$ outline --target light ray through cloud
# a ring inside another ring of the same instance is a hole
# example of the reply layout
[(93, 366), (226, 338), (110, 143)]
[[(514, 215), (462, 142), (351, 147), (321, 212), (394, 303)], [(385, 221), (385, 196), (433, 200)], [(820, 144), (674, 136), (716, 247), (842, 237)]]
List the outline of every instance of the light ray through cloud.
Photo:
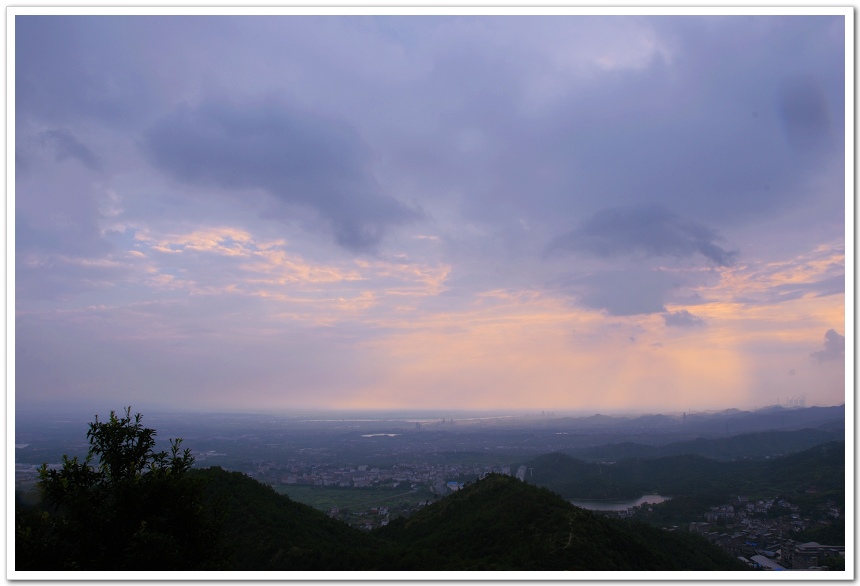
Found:
[(15, 16), (15, 25), (15, 400), (22, 407), (78, 401), (206, 409), (423, 408), (662, 411), (763, 406), (777, 395), (805, 395), (807, 406), (845, 402), (846, 294), (853, 293), (852, 267), (847, 265), (845, 144), (853, 139), (845, 114), (854, 89), (845, 76), (846, 24), (844, 10), (817, 15), (405, 16)]

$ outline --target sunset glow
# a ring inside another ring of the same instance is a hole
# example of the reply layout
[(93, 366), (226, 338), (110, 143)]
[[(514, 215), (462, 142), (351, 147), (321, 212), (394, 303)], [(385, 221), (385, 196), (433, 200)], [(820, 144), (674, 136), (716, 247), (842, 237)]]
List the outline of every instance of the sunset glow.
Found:
[(763, 406), (802, 396), (805, 405), (835, 406), (846, 401), (846, 301), (854, 291), (844, 218), (854, 210), (846, 180), (846, 107), (846, 20), (841, 16), (376, 16), (70, 17), (18, 15), (16, 21), (14, 205), (15, 401), (20, 407), (73, 404), (218, 410), (373, 409), (470, 409), (662, 412)]

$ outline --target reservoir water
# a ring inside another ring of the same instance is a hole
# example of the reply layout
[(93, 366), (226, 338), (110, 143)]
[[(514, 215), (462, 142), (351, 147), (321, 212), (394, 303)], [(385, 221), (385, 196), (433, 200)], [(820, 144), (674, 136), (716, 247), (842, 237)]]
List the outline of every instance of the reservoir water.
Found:
[(648, 494), (632, 500), (571, 500), (570, 502), (576, 506), (590, 510), (609, 511), (622, 511), (632, 507), (639, 506), (645, 504), (659, 504), (672, 498), (655, 494)]

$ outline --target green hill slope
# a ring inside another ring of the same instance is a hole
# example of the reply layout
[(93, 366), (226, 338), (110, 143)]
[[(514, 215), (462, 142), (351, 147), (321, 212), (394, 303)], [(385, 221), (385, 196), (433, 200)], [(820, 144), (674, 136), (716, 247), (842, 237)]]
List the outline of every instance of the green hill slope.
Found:
[(670, 456), (650, 459), (636, 458), (621, 460), (611, 464), (584, 462), (563, 454), (556, 453), (540, 456), (526, 463), (530, 470), (529, 481), (548, 488), (567, 498), (623, 499), (636, 497), (653, 492), (669, 495), (708, 495), (718, 499), (733, 495), (762, 492), (776, 492), (791, 495), (803, 493), (809, 486), (815, 486), (818, 491), (827, 491), (837, 497), (844, 496), (844, 442), (829, 442), (792, 455), (760, 461), (718, 461), (691, 454)]
[(267, 570), (369, 570), (380, 569), (385, 560), (384, 551), (388, 546), (376, 538), (328, 517), (322, 512), (278, 494), (270, 487), (237, 472), (228, 472), (218, 467), (192, 471), (194, 475), (207, 480), (206, 496), (209, 504), (217, 509), (222, 518), (222, 531), (227, 560), (225, 569), (246, 571)]
[(735, 561), (718, 549), (692, 535), (671, 533), (645, 525), (611, 520), (574, 506), (552, 492), (506, 476), (491, 475), (436, 503), (407, 519), (399, 519), (375, 532), (380, 538), (397, 543), (412, 553), (412, 569), (435, 570), (640, 570), (721, 570), (740, 569)]
[(607, 519), (574, 506), (552, 492), (506, 476), (491, 475), (423, 509), (413, 517), (397, 519), (370, 534), (356, 530), (308, 506), (293, 501), (241, 473), (212, 468), (194, 471), (194, 475), (207, 480), (207, 501), (221, 512), (227, 570), (369, 570), (373, 571), (460, 570), (708, 570), (740, 569), (731, 558), (695, 535), (670, 533), (642, 524)]
[[(650, 525), (608, 518), (574, 506), (553, 491), (508, 476), (492, 475), (469, 485), (408, 518), (400, 518), (371, 533), (356, 530), (306, 505), (297, 503), (243, 474), (216, 468), (189, 470), (189, 476), (205, 483), (203, 506), (218, 517), (221, 539), (211, 543), (220, 556), (219, 569), (253, 571), (327, 570), (331, 571), (502, 570), (540, 571), (544, 570), (627, 571), (675, 570), (694, 571), (743, 569), (734, 559), (695, 534), (667, 531)], [(792, 456), (761, 462), (716, 462), (697, 456), (676, 456), (654, 460), (637, 459), (606, 466), (581, 462), (560, 454), (548, 454), (532, 461), (535, 479), (570, 489), (580, 486), (600, 487), (604, 494), (626, 492), (635, 488), (662, 491), (713, 484), (745, 491), (780, 489), (784, 494), (831, 499), (844, 498), (844, 444), (835, 441)], [(817, 488), (815, 493), (807, 496), (809, 486)], [(671, 502), (680, 501), (680, 491)]]
[[(608, 519), (572, 505), (553, 492), (506, 476), (490, 475), (431, 505), (411, 517), (397, 519), (370, 534), (350, 527), (304, 504), (298, 503), (245, 475), (216, 467), (189, 471), (189, 477), (206, 485), (202, 505), (207, 516), (214, 514), (219, 529), (212, 535), (211, 552), (219, 562), (208, 569), (247, 571), (386, 571), (512, 570), (531, 571), (554, 570), (688, 570), (722, 570), (741, 569), (734, 560), (694, 534), (668, 532), (642, 524)], [(22, 504), (16, 514), (39, 517), (39, 504), (33, 508)]]

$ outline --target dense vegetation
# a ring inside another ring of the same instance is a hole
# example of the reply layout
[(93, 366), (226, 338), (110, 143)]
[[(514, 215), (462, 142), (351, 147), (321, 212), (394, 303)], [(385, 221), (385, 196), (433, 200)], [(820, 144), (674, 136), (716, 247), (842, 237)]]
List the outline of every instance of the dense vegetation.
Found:
[(844, 442), (829, 442), (790, 456), (760, 461), (717, 461), (691, 454), (651, 459), (635, 458), (610, 463), (589, 463), (558, 453), (541, 456), (525, 463), (530, 468), (529, 481), (548, 488), (567, 498), (596, 499), (635, 498), (647, 493), (658, 493), (667, 495), (706, 496), (711, 499), (723, 499), (736, 495), (754, 496), (779, 494), (797, 499), (804, 499), (808, 488), (814, 487), (819, 498), (825, 497), (844, 502), (845, 459)]
[(246, 571), (263, 570), (366, 570), (383, 569), (385, 544), (372, 536), (333, 519), (307, 505), (298, 503), (239, 472), (228, 472), (216, 467), (192, 471), (191, 476), (206, 480), (206, 501), (211, 507), (223, 510), (223, 556), (225, 569)]
[(795, 539), (800, 542), (816, 542), (821, 544), (838, 545), (846, 545), (846, 532), (844, 519), (839, 519), (830, 524), (809, 528), (797, 533)]
[[(663, 526), (699, 519), (710, 507), (725, 503), (737, 496), (745, 496), (751, 499), (781, 497), (798, 506), (808, 515), (823, 508), (826, 503), (833, 502), (843, 509), (845, 500), (845, 454), (843, 442), (830, 442), (785, 457), (754, 461), (717, 461), (694, 455), (683, 455), (652, 459), (636, 458), (618, 461), (612, 464), (584, 462), (559, 453), (541, 456), (527, 463), (530, 468), (529, 480), (571, 499), (633, 499), (645, 494), (656, 493), (674, 497), (652, 508), (647, 516), (648, 522)], [(833, 544), (844, 544), (844, 523), (840, 531), (838, 523), (795, 535), (796, 540)], [(786, 514), (788, 509), (778, 509)]]
[(412, 557), (412, 569), (471, 570), (723, 570), (744, 569), (735, 560), (712, 545), (694, 535), (668, 532), (642, 524), (612, 520), (572, 505), (555, 493), (503, 475), (489, 475), (408, 518), (401, 518), (376, 531), (380, 537), (404, 544)]
[(127, 410), (124, 417), (112, 413), (109, 421), (91, 423), (87, 436), (91, 447), (85, 460), (65, 458), (61, 470), (41, 469), (39, 503), (16, 499), (16, 570), (654, 570), (743, 570), (733, 558), (694, 534), (667, 531), (641, 523), (611, 519), (571, 505), (562, 496), (620, 497), (654, 491), (676, 495), (675, 506), (699, 506), (714, 495), (776, 486), (801, 498), (809, 485), (815, 485), (820, 494), (844, 498), (844, 444), (830, 443), (789, 457), (752, 464), (748, 462), (717, 462), (698, 456), (687, 455), (649, 460), (638, 458), (605, 465), (579, 461), (561, 454), (550, 454), (531, 461), (530, 484), (504, 475), (489, 475), (405, 518), (401, 517), (372, 532), (356, 530), (307, 505), (300, 504), (239, 472), (228, 472), (220, 468), (191, 469), (193, 459), (188, 450), (180, 451), (180, 440), (171, 441), (171, 452), (155, 452), (155, 433)]
[(189, 451), (180, 452), (181, 440), (171, 441), (171, 453), (154, 451), (156, 430), (144, 427), (139, 414), (132, 418), (129, 410), (121, 417), (112, 412), (107, 422), (94, 421), (87, 432), (90, 448), (85, 460), (64, 457), (62, 468), (56, 471), (42, 465), (39, 484), (42, 500), (38, 507), (19, 507), (16, 511), (16, 568), (48, 570), (165, 570), (218, 569), (220, 564), (217, 511), (204, 505), (202, 483), (186, 474), (194, 461)]

